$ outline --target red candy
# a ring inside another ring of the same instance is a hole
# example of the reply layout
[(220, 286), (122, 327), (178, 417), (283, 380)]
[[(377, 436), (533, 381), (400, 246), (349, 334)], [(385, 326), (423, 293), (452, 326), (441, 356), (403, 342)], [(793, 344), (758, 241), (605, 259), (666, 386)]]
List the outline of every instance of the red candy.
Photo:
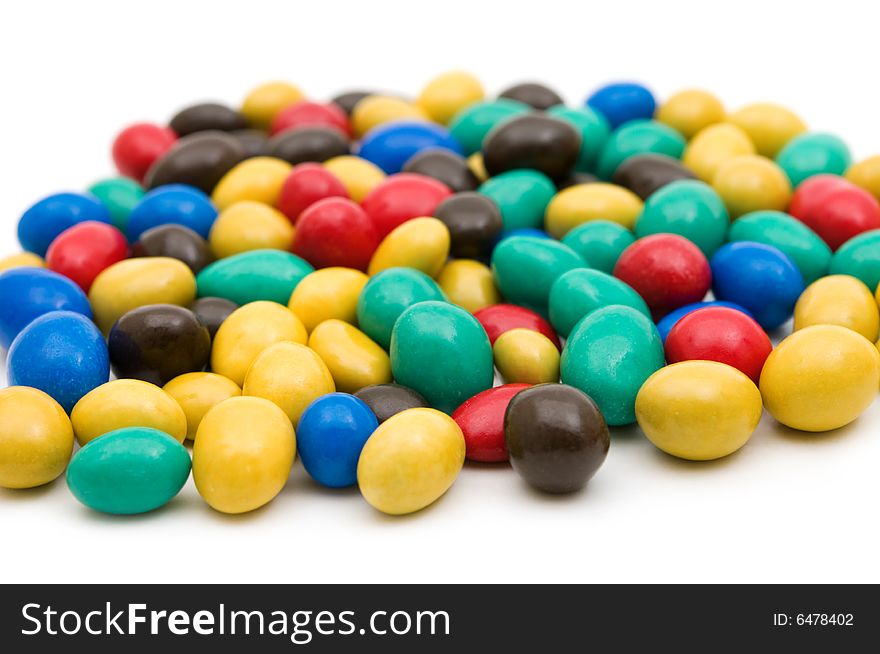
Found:
[(818, 175), (804, 181), (798, 186), (793, 196), (789, 209), (790, 214), (804, 223), (814, 231), (834, 250), (851, 238), (869, 230), (880, 228), (880, 205), (870, 193), (843, 178), (832, 175)]
[(388, 177), (369, 192), (361, 204), (373, 223), (381, 239), (401, 224), (415, 217), (432, 216), (437, 206), (453, 193), (446, 185), (430, 177), (413, 173), (398, 173)]
[(125, 236), (113, 226), (101, 222), (87, 221), (69, 228), (56, 237), (47, 250), (46, 261), (48, 268), (69, 278), (87, 292), (98, 274), (111, 265), (126, 258), (128, 254), (128, 246)]
[(359, 205), (346, 198), (326, 198), (311, 205), (299, 216), (295, 233), (292, 251), (317, 268), (339, 266), (365, 270), (379, 243), (379, 239), (371, 221)]
[(174, 144), (177, 139), (176, 135), (170, 128), (150, 123), (137, 123), (126, 128), (118, 134), (112, 146), (112, 156), (118, 171), (123, 175), (142, 183), (145, 174), (154, 162), (166, 153)]
[(553, 327), (540, 315), (528, 309), (516, 305), (506, 304), (496, 304), (477, 311), (474, 315), (483, 327), (493, 345), (497, 338), (506, 332), (516, 328), (524, 328), (539, 332), (548, 338), (557, 348), (561, 349), (559, 338)]
[(319, 200), (332, 197), (349, 198), (348, 192), (340, 180), (321, 165), (316, 163), (303, 163), (294, 167), (286, 179), (282, 187), (277, 205), (278, 209), (288, 217), (295, 225), (299, 217), (304, 210)]
[(501, 462), (509, 460), (504, 433), (504, 417), (508, 404), (515, 395), (531, 385), (520, 383), (516, 383), (495, 387), (481, 392), (464, 402), (451, 416), (461, 429), (466, 443), (466, 457), (471, 460), (482, 462)]
[(308, 101), (300, 101), (282, 110), (276, 115), (271, 124), (270, 131), (272, 135), (288, 130), (305, 127), (329, 127), (337, 129), (347, 137), (351, 137), (351, 129), (348, 117), (343, 110), (333, 103), (326, 104)]
[(613, 275), (636, 290), (647, 304), (656, 320), (677, 308), (703, 300), (711, 285), (711, 270), (707, 260), (698, 247), (688, 240), (678, 235), (663, 233), (641, 238), (623, 251), (614, 268)]
[(757, 322), (742, 312), (724, 307), (709, 307), (692, 312), (681, 318), (670, 331), (665, 344), (666, 359), (669, 364), (689, 360), (709, 360), (727, 364), (743, 372), (757, 384), (764, 364), (772, 349), (771, 341)]

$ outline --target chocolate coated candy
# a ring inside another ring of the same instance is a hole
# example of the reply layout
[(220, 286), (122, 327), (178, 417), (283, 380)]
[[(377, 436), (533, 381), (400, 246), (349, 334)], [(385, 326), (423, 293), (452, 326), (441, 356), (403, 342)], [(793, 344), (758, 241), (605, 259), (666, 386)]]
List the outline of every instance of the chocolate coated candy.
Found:
[(268, 136), (264, 131), (256, 129), (241, 129), (230, 132), (230, 135), (236, 138), (244, 149), (246, 158), (268, 155)]
[(589, 173), (574, 171), (562, 179), (555, 182), (557, 190), (562, 190), (572, 186), (599, 182), (600, 180), (594, 175)]
[(191, 185), (209, 194), (224, 175), (245, 157), (245, 152), (238, 139), (226, 133), (214, 130), (190, 135), (181, 139), (163, 157), (156, 161), (147, 173), (145, 183), (147, 189), (176, 183)]
[(180, 225), (168, 224), (151, 228), (142, 233), (139, 240), (132, 246), (132, 257), (168, 257), (182, 261), (196, 274), (214, 260), (205, 240), (193, 230)]
[(563, 99), (553, 90), (542, 84), (530, 82), (515, 85), (502, 92), (499, 97), (521, 102), (539, 110), (544, 110), (556, 105), (563, 104)]
[(581, 144), (581, 136), (573, 126), (566, 121), (541, 114), (530, 114), (513, 118), (498, 125), (488, 134), (484, 142), (483, 153), (484, 162), (487, 172), (492, 176), (510, 170), (525, 168), (538, 170), (553, 179), (562, 179), (571, 171), (577, 161)]
[(657, 154), (645, 154), (631, 157), (619, 166), (612, 178), (613, 183), (631, 190), (644, 201), (656, 191), (674, 181), (686, 179), (697, 179), (696, 175), (681, 164), (679, 160), (665, 155)]
[(457, 258), (481, 258), (487, 254), (490, 245), (502, 229), (502, 220), (499, 208), (490, 198), (476, 192), (460, 192), (449, 197), (441, 203), (434, 212), (434, 216), (445, 224), (449, 231), (451, 240), (450, 254)]
[(408, 409), (424, 407), (429, 406), (423, 396), (415, 390), (399, 384), (390, 383), (368, 386), (357, 391), (354, 395), (368, 405), (376, 415), (379, 423), (383, 422), (394, 415)]
[(308, 161), (323, 162), (334, 157), (350, 154), (350, 144), (344, 135), (336, 129), (325, 127), (308, 127), (286, 131), (270, 139), (268, 143), (268, 151), (269, 155), (286, 161), (294, 165)]
[(213, 130), (228, 132), (245, 128), (247, 124), (241, 114), (227, 106), (217, 103), (200, 103), (182, 109), (170, 120), (169, 125), (174, 132), (180, 137), (199, 132)]
[(422, 151), (410, 158), (402, 168), (402, 172), (417, 173), (433, 178), (443, 183), (455, 192), (474, 191), (479, 187), (479, 181), (468, 165), (465, 158), (449, 150), (443, 149), (429, 149)]
[(224, 298), (210, 296), (200, 298), (189, 305), (189, 309), (194, 313), (201, 323), (206, 326), (212, 339), (223, 322), (230, 314), (238, 308), (237, 304)]
[(352, 112), (359, 101), (373, 94), (372, 92), (362, 91), (349, 91), (335, 96), (331, 101), (342, 109), (347, 115), (351, 116)]

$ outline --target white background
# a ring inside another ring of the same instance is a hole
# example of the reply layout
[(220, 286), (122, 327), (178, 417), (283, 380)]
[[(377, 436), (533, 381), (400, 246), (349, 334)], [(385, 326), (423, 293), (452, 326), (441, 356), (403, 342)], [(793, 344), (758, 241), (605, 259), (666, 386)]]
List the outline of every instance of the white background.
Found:
[[(457, 1), (207, 2), (6, 2), (0, 18), (0, 118), (0, 255), (16, 252), (15, 222), (30, 203), (50, 192), (79, 189), (113, 172), (108, 148), (117, 129), (134, 120), (166, 121), (180, 106), (210, 98), (236, 104), (253, 85), (274, 78), (293, 80), (316, 100), (360, 86), (415, 94), (433, 74), (460, 67), (477, 73), (492, 93), (523, 79), (544, 80), (576, 105), (598, 84), (621, 78), (646, 81), (661, 98), (690, 85), (712, 89), (732, 108), (749, 101), (775, 100), (797, 109), (813, 129), (834, 131), (849, 142), (857, 159), (880, 151), (876, 87), (878, 11), (867, 2), (699, 2)], [(265, 509), (234, 518), (211, 511), (190, 484), (168, 507), (148, 515), (124, 518), (96, 515), (75, 502), (62, 480), (39, 490), (0, 493), (0, 581), (215, 582), (393, 582), (679, 582), (879, 582), (880, 410), (877, 403), (855, 424), (831, 434), (805, 435), (782, 429), (766, 418), (743, 451), (717, 463), (686, 463), (661, 454), (634, 428), (614, 431), (610, 457), (583, 494), (549, 498), (529, 491), (509, 468), (468, 465), (447, 496), (422, 513), (393, 519), (373, 511), (354, 490), (338, 492), (316, 488), (297, 463), (286, 490)]]

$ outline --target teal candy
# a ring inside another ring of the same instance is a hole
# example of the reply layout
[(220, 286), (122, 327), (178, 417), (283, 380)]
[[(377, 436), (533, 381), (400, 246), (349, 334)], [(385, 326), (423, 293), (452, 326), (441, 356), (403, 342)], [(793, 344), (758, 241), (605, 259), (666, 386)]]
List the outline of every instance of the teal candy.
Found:
[(789, 257), (798, 268), (803, 276), (806, 286), (827, 273), (832, 255), (830, 248), (820, 237), (802, 222), (783, 212), (766, 210), (753, 212), (742, 216), (734, 221), (729, 230), (727, 240), (731, 242), (740, 241), (752, 241), (775, 247)]
[(176, 496), (188, 479), (191, 467), (190, 457), (185, 447), (171, 436), (156, 429), (140, 427), (127, 427), (110, 432), (91, 441), (79, 450), (70, 462), (67, 473), (67, 483), (74, 496), (84, 505), (99, 512), (124, 515), (148, 512), (163, 506)]
[(241, 305), (251, 302), (263, 300), (272, 301), (286, 305), (294, 289), (305, 276), (314, 271), (313, 267), (303, 259), (288, 252), (267, 249), (246, 252), (217, 261), (204, 268), (197, 276), (198, 297), (221, 297)]
[(632, 232), (621, 225), (610, 221), (602, 220), (593, 220), (585, 223), (568, 232), (562, 239), (562, 243), (570, 247), (582, 257), (593, 268), (610, 274), (622, 252), (636, 240)]
[(563, 383), (571, 385), (585, 392), (596, 402), (610, 426), (625, 425), (635, 422), (634, 406), (637, 393), (649, 376), (665, 364), (663, 345), (656, 327), (650, 319), (631, 307), (612, 305), (595, 311), (583, 318), (571, 333), (562, 353), (561, 364), (561, 378)]
[(628, 306), (637, 310), (647, 318), (651, 317), (650, 309), (635, 290), (624, 282), (606, 273), (592, 269), (574, 269), (560, 276), (552, 286), (549, 299), (549, 315), (552, 325), (560, 335), (567, 336), (583, 317), (598, 309), (612, 305)]
[(504, 297), (510, 302), (533, 310), (545, 316), (548, 312), (548, 303), (551, 287), (562, 274), (577, 268), (585, 268), (589, 265), (576, 251), (560, 242), (551, 239), (528, 236), (511, 236), (501, 241), (494, 250), (491, 258), (492, 270), (498, 287)]
[(605, 117), (589, 107), (574, 108), (559, 105), (546, 110), (548, 114), (567, 121), (575, 127), (581, 135), (582, 143), (575, 169), (581, 172), (594, 172), (601, 152), (611, 133), (610, 125)]
[(844, 274), (854, 276), (866, 284), (872, 292), (876, 292), (880, 279), (880, 229), (876, 229), (858, 235), (845, 242), (833, 255), (830, 265), (830, 274)]
[(394, 326), (391, 342), (390, 355), (392, 370), (395, 381), (420, 393), (434, 408), (450, 414), (466, 400), (493, 386), (494, 370), (492, 349), (486, 332), (474, 316), (460, 307), (445, 302), (429, 301), (414, 305), (402, 313)]
[(95, 197), (107, 208), (110, 213), (112, 224), (125, 234), (129, 215), (134, 207), (139, 203), (145, 193), (144, 189), (134, 180), (123, 177), (100, 180), (88, 188), (87, 192)]
[(824, 133), (805, 133), (797, 136), (787, 143), (781, 151), (776, 155), (776, 162), (788, 177), (794, 188), (809, 177), (819, 174), (843, 175), (846, 170), (850, 165), (852, 160), (849, 148), (841, 139), (833, 135)]
[(427, 301), (446, 301), (445, 295), (435, 281), (420, 271), (409, 268), (391, 268), (374, 275), (364, 287), (359, 297), (357, 308), (357, 316), (360, 329), (387, 351), (390, 347), (393, 327), (400, 315), (411, 306), (417, 303)]
[(478, 102), (470, 105), (458, 112), (449, 123), (449, 131), (452, 137), (460, 144), (467, 155), (480, 151), (485, 137), (494, 126), (507, 119), (530, 112), (532, 108), (521, 102), (508, 99), (498, 99), (493, 101)]
[(651, 153), (661, 154), (680, 159), (686, 146), (686, 140), (675, 130), (654, 120), (637, 120), (626, 123), (613, 132), (606, 143), (599, 158), (597, 173), (602, 179), (610, 179), (620, 164), (630, 157), (635, 155)]
[(680, 235), (697, 245), (706, 257), (710, 258), (718, 248), (724, 244), (730, 221), (728, 212), (724, 203), (715, 190), (705, 183), (695, 180), (681, 180), (670, 183), (658, 190), (647, 199), (642, 212), (635, 225), (635, 237), (640, 238), (657, 233), (671, 233)]
[(504, 231), (526, 228), (542, 228), (545, 211), (557, 190), (552, 181), (545, 175), (537, 171), (524, 169), (505, 172), (490, 179), (480, 186), (479, 192), (494, 201), (501, 213)]

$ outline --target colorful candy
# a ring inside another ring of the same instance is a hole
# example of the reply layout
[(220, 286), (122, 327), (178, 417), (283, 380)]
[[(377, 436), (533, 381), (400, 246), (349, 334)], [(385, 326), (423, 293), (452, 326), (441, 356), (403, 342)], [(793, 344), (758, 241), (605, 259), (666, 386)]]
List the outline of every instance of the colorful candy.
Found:
[(199, 426), (207, 411), (224, 400), (241, 395), (241, 388), (231, 380), (218, 374), (210, 372), (189, 372), (174, 378), (163, 386), (163, 390), (175, 400), (183, 410), (186, 418), (186, 438), (194, 441)]
[(338, 157), (351, 155), (351, 146), (347, 137), (336, 129), (325, 127), (308, 127), (283, 132), (271, 138), (266, 146), (268, 156), (288, 163), (293, 166), (306, 162), (323, 162)]
[(192, 186), (206, 193), (210, 193), (225, 174), (244, 159), (246, 153), (239, 140), (233, 136), (222, 132), (211, 131), (203, 133), (196, 133), (181, 139), (150, 167), (144, 179), (145, 188), (150, 189), (176, 184)]
[(630, 190), (637, 195), (644, 201), (657, 191), (674, 182), (682, 180), (693, 180), (697, 179), (696, 175), (682, 164), (678, 159), (665, 154), (648, 153), (631, 156), (618, 166), (611, 179), (613, 183)]
[(366, 403), (376, 416), (380, 424), (384, 422), (393, 416), (408, 409), (417, 408), (430, 408), (422, 395), (413, 389), (394, 383), (389, 383), (365, 387), (355, 393), (355, 397)]
[(461, 146), (465, 154), (472, 155), (481, 151), (486, 137), (495, 126), (509, 118), (524, 114), (529, 112), (529, 106), (524, 103), (510, 99), (500, 98), (493, 101), (478, 102), (464, 108), (455, 115), (449, 124), (449, 130), (451, 135)]
[(744, 131), (755, 145), (759, 154), (768, 157), (775, 157), (786, 144), (807, 129), (803, 121), (792, 111), (779, 105), (771, 103), (754, 103), (736, 110), (728, 116), (727, 120)]
[(510, 304), (494, 304), (478, 311), (474, 315), (480, 323), (493, 345), (501, 335), (513, 329), (521, 328), (530, 329), (544, 335), (555, 345), (557, 349), (561, 349), (559, 338), (553, 327), (540, 315), (526, 308)]
[(791, 198), (791, 186), (784, 172), (772, 161), (761, 156), (743, 155), (730, 159), (719, 166), (711, 182), (713, 187), (723, 200), (727, 207), (731, 217), (735, 219), (744, 214), (759, 210), (773, 210), (784, 211), (788, 205)]
[(293, 291), (288, 306), (303, 323), (307, 331), (311, 332), (318, 324), (330, 319), (337, 319), (353, 325), (357, 324), (357, 306), (360, 295), (369, 278), (362, 271), (341, 267), (331, 267), (318, 270), (305, 276)]
[(563, 336), (567, 336), (581, 319), (597, 309), (612, 305), (628, 306), (635, 309), (647, 317), (651, 316), (648, 306), (639, 294), (628, 284), (610, 275), (597, 270), (580, 268), (568, 272), (560, 276), (551, 288), (549, 303), (549, 318), (555, 329)]
[(470, 312), (475, 313), (483, 309), (501, 302), (500, 294), (496, 286), (491, 269), (479, 261), (467, 259), (459, 259), (448, 261), (437, 277), (437, 282), (448, 300)]
[(781, 167), (788, 177), (792, 186), (796, 188), (800, 183), (815, 175), (822, 174), (843, 175), (851, 163), (851, 156), (848, 148), (844, 142), (836, 136), (820, 133), (804, 133), (790, 140), (776, 156), (776, 162)]
[(631, 231), (618, 223), (606, 220), (592, 220), (570, 230), (561, 240), (581, 256), (592, 268), (607, 273), (611, 273), (621, 253), (636, 240)]
[(836, 250), (846, 241), (867, 231), (880, 228), (880, 204), (870, 193), (842, 178), (831, 175), (819, 175), (811, 178), (799, 186), (791, 200), (790, 213), (817, 233), (828, 245), (832, 250)]
[(556, 383), (559, 379), (559, 366), (560, 354), (555, 344), (545, 336), (531, 329), (517, 328), (508, 331), (498, 337), (493, 345), (494, 363), (501, 377), (508, 383), (525, 383), (529, 384)]
[(251, 302), (266, 301), (287, 304), (298, 283), (307, 275), (314, 272), (314, 268), (302, 258), (291, 253), (274, 250), (263, 249), (245, 252), (215, 262), (203, 269), (197, 276), (198, 293), (200, 297), (212, 296), (221, 297), (241, 305)]
[(410, 219), (425, 216), (432, 216), (438, 205), (451, 194), (451, 190), (440, 182), (428, 177), (412, 173), (401, 173), (389, 177), (375, 187), (363, 200), (361, 205), (373, 223), (380, 239), (385, 237), (395, 228)]
[(444, 127), (421, 121), (395, 121), (375, 127), (365, 134), (358, 151), (358, 156), (376, 165), (387, 174), (399, 173), (411, 158), (424, 150), (433, 149), (444, 149), (456, 153), (461, 153), (461, 148)]
[(177, 140), (177, 136), (171, 128), (149, 123), (137, 123), (127, 127), (116, 136), (112, 146), (112, 157), (118, 171), (125, 176), (141, 182), (154, 163), (167, 153)]
[(456, 151), (434, 147), (419, 151), (408, 159), (400, 171), (419, 174), (438, 180), (456, 193), (476, 190), (480, 183), (476, 175), (471, 169), (466, 159)]
[(232, 204), (220, 212), (210, 231), (209, 240), (211, 251), (217, 258), (223, 258), (249, 251), (266, 249), (289, 250), (294, 242), (294, 229), (287, 217), (275, 209), (265, 204), (250, 200), (244, 200)]
[(581, 134), (568, 122), (545, 114), (533, 113), (511, 118), (498, 124), (487, 134), (483, 143), (483, 161), (488, 173), (493, 176), (507, 171), (525, 168), (539, 171), (553, 179), (562, 179), (574, 168), (580, 154)]
[(834, 254), (830, 261), (829, 272), (833, 274), (842, 274), (854, 276), (859, 279), (871, 289), (876, 289), (880, 283), (880, 229), (862, 233), (845, 242)]
[(188, 307), (196, 316), (199, 320), (207, 329), (212, 340), (220, 326), (239, 306), (235, 303), (223, 298), (211, 297), (210, 296), (200, 298), (189, 304)]
[(183, 108), (174, 115), (169, 122), (169, 126), (177, 136), (181, 137), (198, 132), (212, 130), (231, 132), (247, 128), (247, 124), (244, 118), (240, 113), (225, 105), (214, 102), (205, 102)]
[(545, 226), (548, 232), (556, 238), (564, 238), (570, 230), (594, 220), (604, 220), (614, 222), (628, 229), (632, 228), (644, 208), (638, 196), (628, 190), (611, 184), (597, 183), (571, 185), (554, 196), (546, 209)]
[(529, 384), (513, 383), (494, 387), (481, 392), (466, 401), (455, 410), (452, 417), (462, 431), (466, 446), (466, 458), (473, 461), (488, 463), (503, 462), (508, 460), (508, 456), (504, 430), (504, 416), (508, 405), (513, 397), (522, 390), (529, 387)]
[(664, 155), (677, 159), (681, 157), (687, 144), (682, 136), (668, 126), (653, 120), (636, 120), (627, 123), (614, 131), (605, 144), (599, 158), (596, 169), (600, 178), (608, 180), (612, 178), (620, 166), (631, 157), (652, 153)]
[(851, 329), (860, 334), (873, 343), (877, 340), (880, 329), (880, 311), (871, 290), (856, 278), (846, 275), (830, 275), (814, 282), (804, 290), (798, 299), (794, 311), (794, 331), (813, 325), (837, 325)]
[(653, 115), (656, 108), (656, 102), (653, 95), (649, 89), (642, 85), (630, 82), (619, 82), (606, 85), (598, 89), (587, 99), (586, 104), (604, 116), (608, 121), (612, 129), (616, 129), (627, 122), (642, 119), (650, 119)]
[(110, 224), (110, 214), (106, 207), (95, 199), (84, 195), (69, 193), (59, 193), (45, 198), (32, 205), (20, 218), (17, 231), (19, 241), (23, 249), (44, 257), (51, 243), (64, 231), (83, 222), (92, 221)]
[[(302, 213), (309, 207), (320, 200), (332, 197), (349, 198), (349, 192), (344, 184), (327, 164), (305, 163), (294, 166), (283, 182), (277, 201), (278, 208), (289, 220), (292, 224), (296, 223)], [(360, 196), (354, 200), (360, 201)]]
[(132, 257), (165, 257), (179, 260), (188, 266), (193, 274), (197, 274), (214, 260), (206, 240), (190, 228), (173, 224), (164, 224), (144, 231), (140, 236), (139, 240), (132, 245), (131, 250)]
[(354, 393), (367, 386), (392, 382), (390, 361), (387, 353), (382, 348), (354, 326), (341, 320), (329, 319), (318, 324), (310, 334), (308, 346), (315, 351), (328, 368), (333, 378), (336, 389), (345, 393)]
[(479, 193), (487, 197), (497, 206), (501, 216), (503, 229), (509, 231), (524, 228), (536, 228), (542, 225), (546, 209), (556, 193), (556, 189), (551, 180), (541, 172), (532, 170), (513, 170), (494, 176), (479, 187)]
[(76, 225), (64, 231), (52, 242), (46, 253), (46, 263), (48, 268), (74, 281), (87, 293), (98, 274), (111, 265), (127, 257), (128, 253), (128, 245), (122, 233), (113, 226), (99, 222), (87, 221)]
[(696, 89), (688, 89), (672, 95), (657, 108), (656, 119), (674, 129), (689, 140), (705, 128), (723, 121), (727, 115), (722, 103), (717, 97), (707, 91)]
[(682, 163), (696, 174), (702, 181), (711, 184), (720, 168), (726, 163), (741, 156), (756, 154), (755, 146), (750, 139), (747, 133), (734, 125), (726, 123), (720, 123), (708, 126), (697, 133), (688, 144), (682, 157)]
[(139, 183), (126, 177), (119, 177), (100, 180), (89, 187), (87, 192), (98, 199), (109, 211), (112, 224), (118, 229), (124, 233), (126, 229), (129, 215), (142, 198), (145, 192)]

